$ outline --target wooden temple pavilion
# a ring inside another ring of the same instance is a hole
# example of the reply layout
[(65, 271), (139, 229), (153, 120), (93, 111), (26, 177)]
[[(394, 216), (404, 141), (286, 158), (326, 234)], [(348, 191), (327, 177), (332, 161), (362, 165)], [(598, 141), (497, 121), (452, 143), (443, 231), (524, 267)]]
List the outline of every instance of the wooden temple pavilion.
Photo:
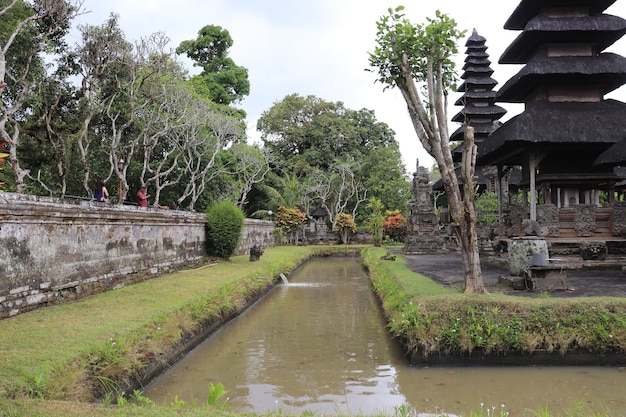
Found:
[[(522, 31), (500, 58), (500, 64), (524, 64), (523, 68), (498, 91), (495, 102), (525, 103), (525, 110), (502, 125), (479, 145), (477, 165), (497, 167), (500, 178), (512, 167), (521, 167), (524, 197), (520, 207), (510, 214), (508, 236), (528, 234), (550, 237), (604, 237), (624, 235), (624, 206), (613, 199), (615, 184), (623, 179), (610, 165), (594, 163), (607, 149), (626, 138), (626, 103), (605, 99), (605, 95), (626, 83), (626, 59), (619, 55), (603, 51), (626, 34), (626, 20), (603, 12), (617, 0), (522, 0), (504, 25), (505, 29)], [(606, 196), (605, 206), (601, 202), (601, 195)], [(521, 227), (525, 220), (530, 229)]]

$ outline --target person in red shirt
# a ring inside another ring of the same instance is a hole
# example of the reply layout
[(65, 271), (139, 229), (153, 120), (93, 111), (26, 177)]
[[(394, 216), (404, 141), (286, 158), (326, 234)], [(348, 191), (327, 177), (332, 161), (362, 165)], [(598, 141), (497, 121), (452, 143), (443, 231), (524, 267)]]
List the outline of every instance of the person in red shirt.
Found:
[(148, 188), (144, 185), (143, 184), (137, 192), (136, 196), (136, 200), (137, 202), (140, 207), (148, 207), (148, 199), (151, 195), (146, 194), (146, 189)]

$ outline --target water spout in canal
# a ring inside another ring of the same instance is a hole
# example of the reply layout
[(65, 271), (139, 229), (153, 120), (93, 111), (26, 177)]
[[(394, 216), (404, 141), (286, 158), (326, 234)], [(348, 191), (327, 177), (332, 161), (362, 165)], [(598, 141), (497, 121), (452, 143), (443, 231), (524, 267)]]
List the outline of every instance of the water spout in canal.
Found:
[(286, 276), (282, 273), (280, 273), (280, 277), (283, 283), (283, 284), (288, 285), (289, 283), (289, 282)]

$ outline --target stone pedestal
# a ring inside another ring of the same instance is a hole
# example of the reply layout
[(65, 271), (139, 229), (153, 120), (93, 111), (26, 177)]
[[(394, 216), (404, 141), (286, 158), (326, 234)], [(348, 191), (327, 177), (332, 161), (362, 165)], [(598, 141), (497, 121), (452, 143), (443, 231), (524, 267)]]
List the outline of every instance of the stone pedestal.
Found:
[(548, 258), (548, 249), (547, 242), (542, 238), (535, 236), (529, 236), (525, 237), (515, 238), (510, 239), (508, 244), (509, 268), (510, 274), (514, 276), (520, 276), (529, 265), (533, 254), (541, 254)]

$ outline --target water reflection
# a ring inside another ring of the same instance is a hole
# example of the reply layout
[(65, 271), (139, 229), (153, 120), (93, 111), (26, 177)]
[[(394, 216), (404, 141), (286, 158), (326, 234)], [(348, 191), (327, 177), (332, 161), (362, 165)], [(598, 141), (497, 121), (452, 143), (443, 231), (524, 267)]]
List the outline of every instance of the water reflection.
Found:
[(207, 384), (221, 382), (228, 391), (229, 403), (233, 410), (263, 412), (281, 410), (288, 414), (315, 411), (316, 415), (394, 413), (394, 407), (408, 403), (425, 416), (442, 410), (453, 415), (467, 415), (469, 410), (504, 404), (513, 417), (525, 410), (547, 406), (567, 408), (579, 400), (603, 406), (617, 415), (625, 408), (626, 373), (614, 368), (409, 368), (397, 343), (389, 339), (383, 318), (364, 271), (357, 259), (332, 258), (312, 261), (299, 270), (287, 285), (279, 285), (249, 311), (223, 328), (148, 387), (145, 394), (157, 403), (170, 403), (176, 396), (190, 403), (203, 404), (208, 393)]

